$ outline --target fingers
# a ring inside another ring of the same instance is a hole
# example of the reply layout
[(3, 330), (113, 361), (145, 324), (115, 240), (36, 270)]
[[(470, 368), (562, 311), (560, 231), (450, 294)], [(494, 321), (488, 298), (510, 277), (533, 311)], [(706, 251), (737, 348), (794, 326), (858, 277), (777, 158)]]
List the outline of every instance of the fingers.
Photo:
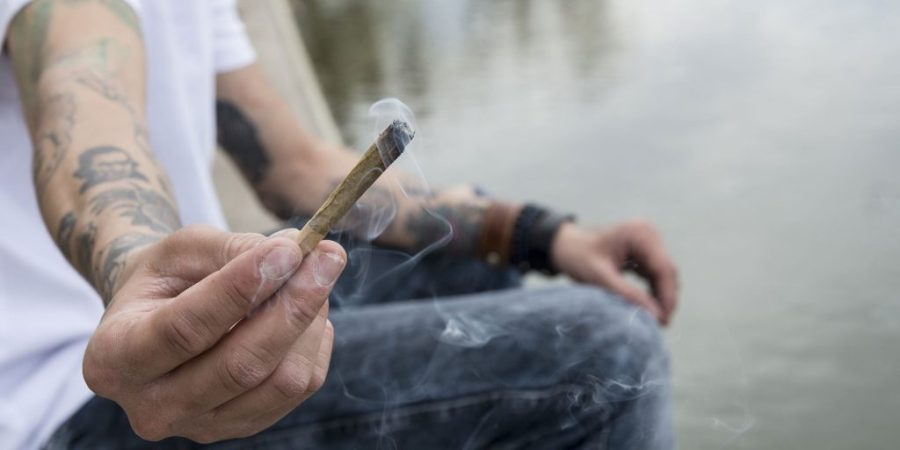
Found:
[(232, 233), (223, 231), (207, 225), (193, 225), (180, 230), (162, 241), (163, 249), (160, 261), (149, 263), (158, 276), (168, 276), (183, 279), (189, 282), (197, 282), (212, 273), (219, 270), (239, 255), (253, 248), (266, 239), (263, 235), (255, 233)]
[(327, 302), (321, 309), (319, 315), (309, 328), (293, 345), (270, 377), (257, 387), (216, 408), (201, 419), (200, 427), (228, 427), (227, 432), (231, 438), (243, 437), (269, 427), (304, 401), (321, 388), (327, 375), (334, 335), (333, 327), (327, 319), (328, 307)]
[(219, 270), (204, 278), (153, 312), (149, 319), (139, 322), (136, 326), (141, 328), (136, 332), (132, 354), (142, 356), (143, 375), (151, 378), (167, 372), (205, 351), (217, 342), (256, 305), (273, 295), (299, 267), (302, 259), (301, 251), (295, 242), (282, 238), (273, 238), (261, 242), (249, 251), (240, 254)]
[(642, 289), (630, 283), (617, 268), (610, 266), (605, 266), (597, 269), (597, 271), (603, 280), (602, 285), (612, 292), (637, 305), (642, 307), (648, 311), (653, 317), (662, 323), (663, 317), (663, 311), (654, 298)]
[(651, 292), (661, 307), (662, 311), (662, 323), (667, 326), (676, 308), (678, 299), (678, 285), (677, 270), (669, 258), (653, 258), (638, 267), (637, 271), (647, 279), (650, 284)]
[[(206, 412), (258, 386), (274, 372), (298, 338), (311, 326), (319, 315), (335, 281), (342, 271), (346, 261), (346, 256), (341, 247), (334, 242), (324, 241), (305, 259), (297, 271), (272, 298), (254, 312), (252, 316), (240, 323), (213, 348), (175, 370), (171, 375), (171, 388), (167, 396), (193, 413)], [(306, 358), (314, 361), (318, 350), (317, 346)]]
[(637, 264), (635, 271), (646, 279), (650, 285), (651, 291), (661, 309), (660, 322), (664, 325), (668, 323), (677, 305), (678, 283), (676, 266), (666, 251), (659, 234), (651, 225), (644, 223), (639, 223), (636, 237), (631, 240), (632, 245), (629, 251), (630, 256)]

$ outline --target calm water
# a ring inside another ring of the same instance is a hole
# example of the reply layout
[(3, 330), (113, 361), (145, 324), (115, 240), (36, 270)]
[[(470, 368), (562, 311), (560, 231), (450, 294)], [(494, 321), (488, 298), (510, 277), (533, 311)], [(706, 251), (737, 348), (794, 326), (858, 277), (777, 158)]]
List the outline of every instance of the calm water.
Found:
[(900, 3), (886, 0), (621, 0), (514, 1), (438, 0), (302, 0), (297, 11), (332, 106), (350, 143), (368, 140), (373, 127), (365, 110), (381, 96), (400, 96), (419, 115), (419, 161), (429, 180), (437, 185), (472, 180), (507, 198), (541, 201), (578, 214), (583, 222), (600, 224), (631, 216), (647, 216), (658, 223), (683, 271), (683, 304), (668, 335), (674, 363), (680, 448), (826, 449), (898, 448), (900, 438), (900, 188)]

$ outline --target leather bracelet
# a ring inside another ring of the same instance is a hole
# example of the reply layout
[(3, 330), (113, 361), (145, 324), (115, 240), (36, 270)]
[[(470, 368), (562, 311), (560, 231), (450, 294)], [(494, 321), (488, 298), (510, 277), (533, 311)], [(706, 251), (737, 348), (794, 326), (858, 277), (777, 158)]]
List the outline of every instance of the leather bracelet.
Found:
[(516, 205), (498, 202), (493, 202), (487, 209), (484, 216), (478, 250), (478, 257), (492, 265), (504, 265), (509, 263), (513, 230), (516, 219), (520, 214), (521, 207)]

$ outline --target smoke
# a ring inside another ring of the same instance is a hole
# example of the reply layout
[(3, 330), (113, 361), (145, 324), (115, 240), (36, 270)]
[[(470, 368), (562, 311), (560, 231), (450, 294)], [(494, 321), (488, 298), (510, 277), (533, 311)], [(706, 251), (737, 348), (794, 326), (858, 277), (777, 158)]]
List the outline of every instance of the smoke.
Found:
[[(353, 234), (369, 242), (381, 235), (390, 225), (397, 215), (397, 201), (389, 191), (378, 186), (374, 186), (363, 194), (350, 210), (333, 228), (333, 232), (345, 232)], [(380, 172), (378, 168), (372, 170)]]
[[(350, 249), (349, 256), (350, 275), (355, 281), (355, 289), (351, 292), (343, 291), (340, 296), (344, 304), (360, 304), (369, 302), (372, 295), (380, 295), (382, 282), (413, 270), (416, 264), (433, 252), (446, 246), (453, 240), (453, 225), (439, 213), (424, 207), (424, 212), (434, 219), (443, 233), (419, 251), (413, 254), (381, 248), (363, 247)], [(396, 160), (389, 170), (394, 171), (402, 181), (392, 186), (405, 198), (421, 204), (434, 193), (415, 156), (423, 140), (414, 114), (410, 108), (397, 98), (386, 98), (376, 102), (370, 107), (369, 114), (373, 121), (372, 136), (376, 136), (390, 124), (397, 120), (405, 121), (418, 137), (408, 144), (402, 157)], [(363, 237), (368, 243), (377, 238), (391, 225), (398, 212), (397, 199), (388, 190), (374, 188), (368, 191), (353, 208), (351, 213), (342, 221), (339, 229)], [(445, 321), (444, 329), (434, 337), (445, 344), (469, 348), (482, 347), (494, 338), (506, 334), (505, 330), (490, 319), (480, 318), (470, 314), (450, 312), (441, 307), (441, 303), (432, 292), (427, 295), (434, 298), (433, 306)], [(420, 298), (426, 296), (421, 292), (409, 293), (408, 298)], [(374, 263), (380, 266), (377, 273), (370, 270)]]
[[(453, 225), (437, 211), (425, 209), (442, 231), (415, 253), (369, 245), (400, 217), (405, 199), (423, 203), (433, 192), (415, 157), (424, 140), (411, 110), (396, 98), (378, 101), (369, 109), (374, 123), (369, 141), (394, 120), (404, 120), (418, 134), (390, 169), (398, 177), (381, 177), (392, 184), (392, 190), (371, 189), (357, 204), (340, 227), (340, 239), (349, 238), (347, 268), (331, 297), (335, 312), (402, 300), (414, 301), (428, 311), (386, 307), (371, 317), (392, 331), (377, 336), (385, 341), (372, 345), (371, 354), (344, 347), (338, 365), (348, 371), (329, 374), (340, 385), (339, 397), (328, 401), (364, 405), (369, 411), (382, 411), (380, 420), (372, 423), (377, 448), (396, 448), (397, 406), (406, 410), (419, 399), (452, 398), (458, 386), (489, 391), (489, 400), (463, 396), (452, 401), (460, 408), (477, 410), (480, 401), (501, 406), (472, 414), (460, 441), (448, 448), (481, 448), (492, 444), (486, 440), (501, 424), (514, 420), (529, 421), (525, 415), (539, 404), (560, 412), (551, 425), (522, 431), (526, 434), (548, 431), (564, 436), (577, 435), (567, 429), (601, 427), (621, 404), (646, 397), (663, 398), (668, 390), (664, 353), (658, 347), (658, 334), (650, 316), (623, 304), (611, 308), (622, 316), (615, 321), (598, 313), (598, 291), (567, 288), (565, 302), (555, 303), (560, 294), (552, 289), (530, 295), (533, 301), (523, 301), (521, 291), (507, 291), (487, 301), (443, 296), (496, 288), (485, 280), (501, 278), (507, 273), (476, 261), (457, 262), (428, 257), (453, 241)], [(421, 322), (413, 323), (387, 316), (395, 312), (421, 315)], [(421, 352), (393, 340), (413, 340), (423, 346)], [(641, 411), (633, 413), (646, 422), (661, 420)], [(335, 320), (337, 341), (350, 330), (340, 328), (341, 321)], [(533, 380), (553, 380), (554, 386), (532, 386)], [(570, 374), (597, 373), (568, 380)], [(391, 353), (392, 349), (411, 351), (415, 354)], [(535, 436), (536, 442), (544, 442), (545, 436)], [(590, 320), (596, 317), (603, 330)]]
[[(424, 212), (430, 215), (444, 232), (415, 253), (372, 246), (371, 242), (383, 234), (394, 222), (399, 212), (398, 195), (409, 204), (425, 205), (425, 200), (434, 194), (416, 158), (422, 139), (415, 116), (409, 107), (396, 98), (387, 98), (375, 102), (368, 111), (373, 123), (371, 135), (366, 138), (367, 146), (390, 124), (397, 120), (407, 123), (417, 138), (408, 143), (402, 156), (395, 161), (387, 171), (397, 176), (389, 179), (384, 177), (365, 193), (332, 231), (351, 239), (357, 244), (348, 249), (348, 264), (344, 277), (354, 281), (340, 285), (332, 295), (333, 300), (345, 306), (350, 306), (371, 303), (372, 296), (381, 296), (392, 279), (410, 271), (426, 256), (445, 246), (452, 240), (453, 232), (450, 222), (434, 211), (424, 208)], [(370, 270), (377, 264), (379, 271)]]
[(436, 336), (438, 340), (446, 344), (462, 347), (473, 348), (482, 347), (488, 343), (493, 338), (506, 334), (502, 327), (491, 321), (481, 319), (472, 314), (458, 313), (458, 314), (446, 314), (446, 325), (442, 332)]

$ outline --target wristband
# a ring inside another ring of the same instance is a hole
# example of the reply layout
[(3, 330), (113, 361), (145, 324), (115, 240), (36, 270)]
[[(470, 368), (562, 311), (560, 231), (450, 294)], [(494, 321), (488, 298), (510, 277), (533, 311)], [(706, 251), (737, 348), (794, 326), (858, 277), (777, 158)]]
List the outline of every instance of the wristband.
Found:
[(562, 224), (575, 221), (575, 216), (570, 214), (565, 215), (554, 213), (548, 213), (532, 228), (528, 258), (527, 262), (531, 269), (535, 270), (550, 276), (558, 274), (559, 270), (555, 266), (552, 261), (551, 254), (553, 243)]
[(563, 223), (575, 221), (575, 216), (557, 214), (533, 204), (527, 204), (522, 209), (515, 223), (512, 239), (510, 245), (510, 263), (524, 273), (530, 270), (538, 271), (546, 275), (555, 275), (559, 273), (556, 267), (551, 262), (551, 251), (553, 242), (559, 229)]
[(484, 216), (478, 250), (478, 257), (492, 265), (504, 265), (510, 262), (511, 243), (515, 220), (520, 214), (521, 208), (515, 205), (498, 202), (493, 202), (487, 209)]

